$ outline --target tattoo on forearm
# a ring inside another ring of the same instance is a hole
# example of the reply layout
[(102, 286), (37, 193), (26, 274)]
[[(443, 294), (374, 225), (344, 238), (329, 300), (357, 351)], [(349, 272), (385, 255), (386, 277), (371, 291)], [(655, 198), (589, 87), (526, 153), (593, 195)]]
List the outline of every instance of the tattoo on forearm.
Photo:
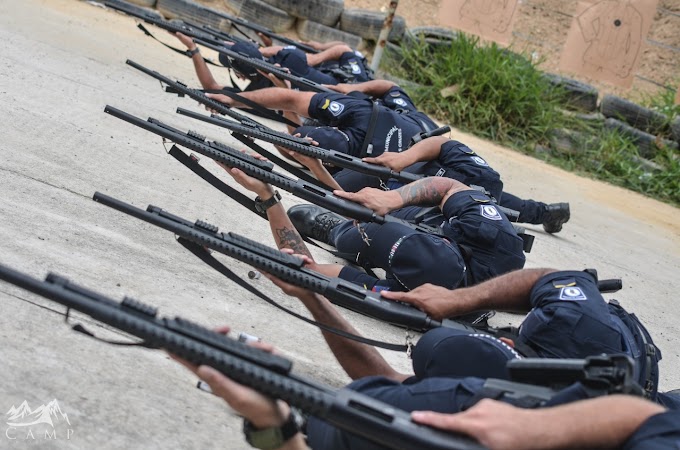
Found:
[(275, 229), (275, 238), (279, 249), (286, 248), (290, 248), (297, 254), (301, 254), (312, 258), (311, 254), (302, 239), (297, 230), (284, 227)]
[(424, 179), (414, 182), (402, 187), (397, 190), (403, 201), (405, 206), (413, 205), (432, 206), (438, 205), (451, 188), (451, 180), (446, 178), (438, 177), (429, 177)]

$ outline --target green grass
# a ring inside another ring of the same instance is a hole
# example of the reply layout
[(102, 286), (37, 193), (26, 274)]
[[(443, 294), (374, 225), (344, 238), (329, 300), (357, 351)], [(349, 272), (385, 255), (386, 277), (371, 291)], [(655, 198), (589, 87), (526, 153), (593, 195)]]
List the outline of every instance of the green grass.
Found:
[[(431, 47), (421, 41), (402, 46), (400, 53), (386, 53), (385, 67), (390, 67), (391, 74), (418, 84), (417, 88), (405, 87), (420, 109), (444, 122), (541, 158), (566, 169), (610, 182), (676, 205), (680, 205), (680, 163), (676, 152), (660, 149), (652, 164), (647, 164), (639, 157), (637, 148), (629, 138), (617, 132), (605, 130), (601, 124), (586, 121), (564, 113), (564, 92), (552, 86), (539, 69), (527, 57), (502, 49), (495, 44), (480, 45), (478, 38), (461, 34), (448, 46)], [(548, 153), (535, 153), (536, 144), (549, 148), (552, 132), (557, 129), (576, 130), (580, 140), (576, 144), (576, 151), (562, 152), (553, 149)], [(651, 105), (668, 115), (670, 121), (680, 108), (673, 104), (673, 93), (650, 99)]]

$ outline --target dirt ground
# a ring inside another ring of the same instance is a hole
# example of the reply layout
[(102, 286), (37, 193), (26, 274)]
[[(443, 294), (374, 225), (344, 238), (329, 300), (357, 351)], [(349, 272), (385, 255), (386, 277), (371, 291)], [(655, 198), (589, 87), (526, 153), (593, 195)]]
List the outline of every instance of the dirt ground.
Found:
[[(608, 93), (619, 95), (636, 100), (642, 100), (643, 94), (654, 94), (661, 88), (648, 80), (677, 88), (680, 84), (680, 32), (680, 2), (676, 0), (659, 0), (657, 13), (647, 38), (659, 44), (655, 45), (649, 43), (645, 46), (639, 69), (632, 88), (627, 90), (593, 80), (571, 75), (573, 77), (593, 85), (603, 94)], [(568, 2), (561, 0), (521, 0), (513, 28), (514, 36), (511, 46), (516, 51), (534, 55), (543, 62), (539, 65), (543, 71), (554, 73), (561, 73), (558, 69), (561, 51), (569, 30), (577, 2)], [(398, 7), (397, 14), (405, 17), (408, 27), (437, 25), (441, 0), (400, 0)], [(345, 0), (345, 8), (363, 8), (384, 11), (390, 2), (386, 0)]]
[[(197, 83), (190, 61), (142, 35), (131, 18), (76, 0), (0, 0), (0, 40), (5, 44), (0, 55), (0, 118), (3, 128), (0, 151), (0, 263), (42, 278), (52, 270), (82, 285), (120, 300), (125, 294), (160, 308), (161, 315), (184, 317), (209, 327), (226, 324), (275, 344), (282, 354), (294, 361), (294, 372), (337, 388), (348, 381), (317, 330), (294, 319), (237, 288), (180, 247), (169, 233), (91, 201), (94, 191), (100, 191), (142, 208), (151, 203), (190, 220), (201, 219), (273, 246), (268, 225), (203, 182), (165, 154), (159, 138), (102, 112), (107, 103), (140, 117), (154, 117), (182, 129), (188, 129), (241, 148), (226, 132), (173, 113), (178, 106), (206, 112), (194, 102), (164, 93), (156, 81), (124, 64), (127, 58), (193, 86)], [(241, 435), (242, 422), (222, 401), (194, 388), (196, 378), (159, 351), (114, 347), (73, 332), (64, 322), (63, 307), (0, 282), (0, 362), (0, 410), (7, 411), (25, 401), (33, 408), (56, 399), (69, 421), (56, 424), (57, 440), (18, 434), (0, 420), (0, 448), (113, 449), (248, 448)], [(509, 192), (550, 202), (568, 201), (573, 217), (560, 234), (547, 236), (540, 227), (527, 227), (537, 238), (526, 267), (596, 268), (603, 278), (622, 277), (625, 289), (613, 296), (645, 322), (663, 353), (660, 384), (663, 391), (680, 387), (680, 343), (677, 295), (680, 290), (680, 210), (616, 187), (575, 175), (454, 129), (451, 136), (472, 146), (502, 174)], [(362, 333), (374, 339), (403, 343), (405, 331), (343, 310), (349, 321)], [(285, 306), (304, 314), (304, 308), (261, 278), (255, 285)], [(72, 319), (104, 338), (120, 340), (124, 337), (76, 313)], [(411, 363), (403, 353), (381, 352), (397, 370), (408, 371)], [(522, 317), (501, 313), (491, 320), (493, 325), (518, 324)], [(225, 257), (219, 259), (243, 277), (251, 268)], [(295, 197), (283, 192), (284, 205), (300, 203)], [(320, 262), (332, 262), (328, 254), (314, 252)], [(215, 72), (216, 77), (227, 79), (227, 72)], [(203, 165), (219, 174), (204, 157)]]

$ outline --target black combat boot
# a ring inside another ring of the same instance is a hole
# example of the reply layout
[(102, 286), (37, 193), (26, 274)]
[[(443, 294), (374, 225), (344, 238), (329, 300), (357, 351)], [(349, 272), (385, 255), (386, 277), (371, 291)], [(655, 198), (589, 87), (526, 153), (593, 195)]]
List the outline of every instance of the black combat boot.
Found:
[(329, 239), (331, 230), (339, 224), (348, 220), (344, 217), (318, 206), (310, 204), (304, 205), (297, 205), (290, 208), (287, 213), (291, 221), (297, 230), (301, 235), (321, 241), (330, 245), (334, 245)]
[(561, 231), (562, 225), (570, 219), (570, 209), (568, 203), (555, 203), (546, 206), (546, 210), (543, 216), (542, 224), (545, 231), (552, 234)]

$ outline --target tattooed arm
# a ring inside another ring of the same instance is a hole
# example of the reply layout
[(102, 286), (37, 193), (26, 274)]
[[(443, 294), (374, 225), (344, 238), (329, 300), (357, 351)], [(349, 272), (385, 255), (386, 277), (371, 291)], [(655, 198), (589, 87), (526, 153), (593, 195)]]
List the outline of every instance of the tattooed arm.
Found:
[(340, 191), (334, 191), (334, 195), (359, 203), (373, 210), (378, 214), (383, 215), (400, 208), (407, 206), (443, 206), (450, 196), (457, 192), (472, 189), (456, 180), (442, 177), (427, 177), (392, 191), (387, 191), (371, 188), (365, 188), (356, 193)]

